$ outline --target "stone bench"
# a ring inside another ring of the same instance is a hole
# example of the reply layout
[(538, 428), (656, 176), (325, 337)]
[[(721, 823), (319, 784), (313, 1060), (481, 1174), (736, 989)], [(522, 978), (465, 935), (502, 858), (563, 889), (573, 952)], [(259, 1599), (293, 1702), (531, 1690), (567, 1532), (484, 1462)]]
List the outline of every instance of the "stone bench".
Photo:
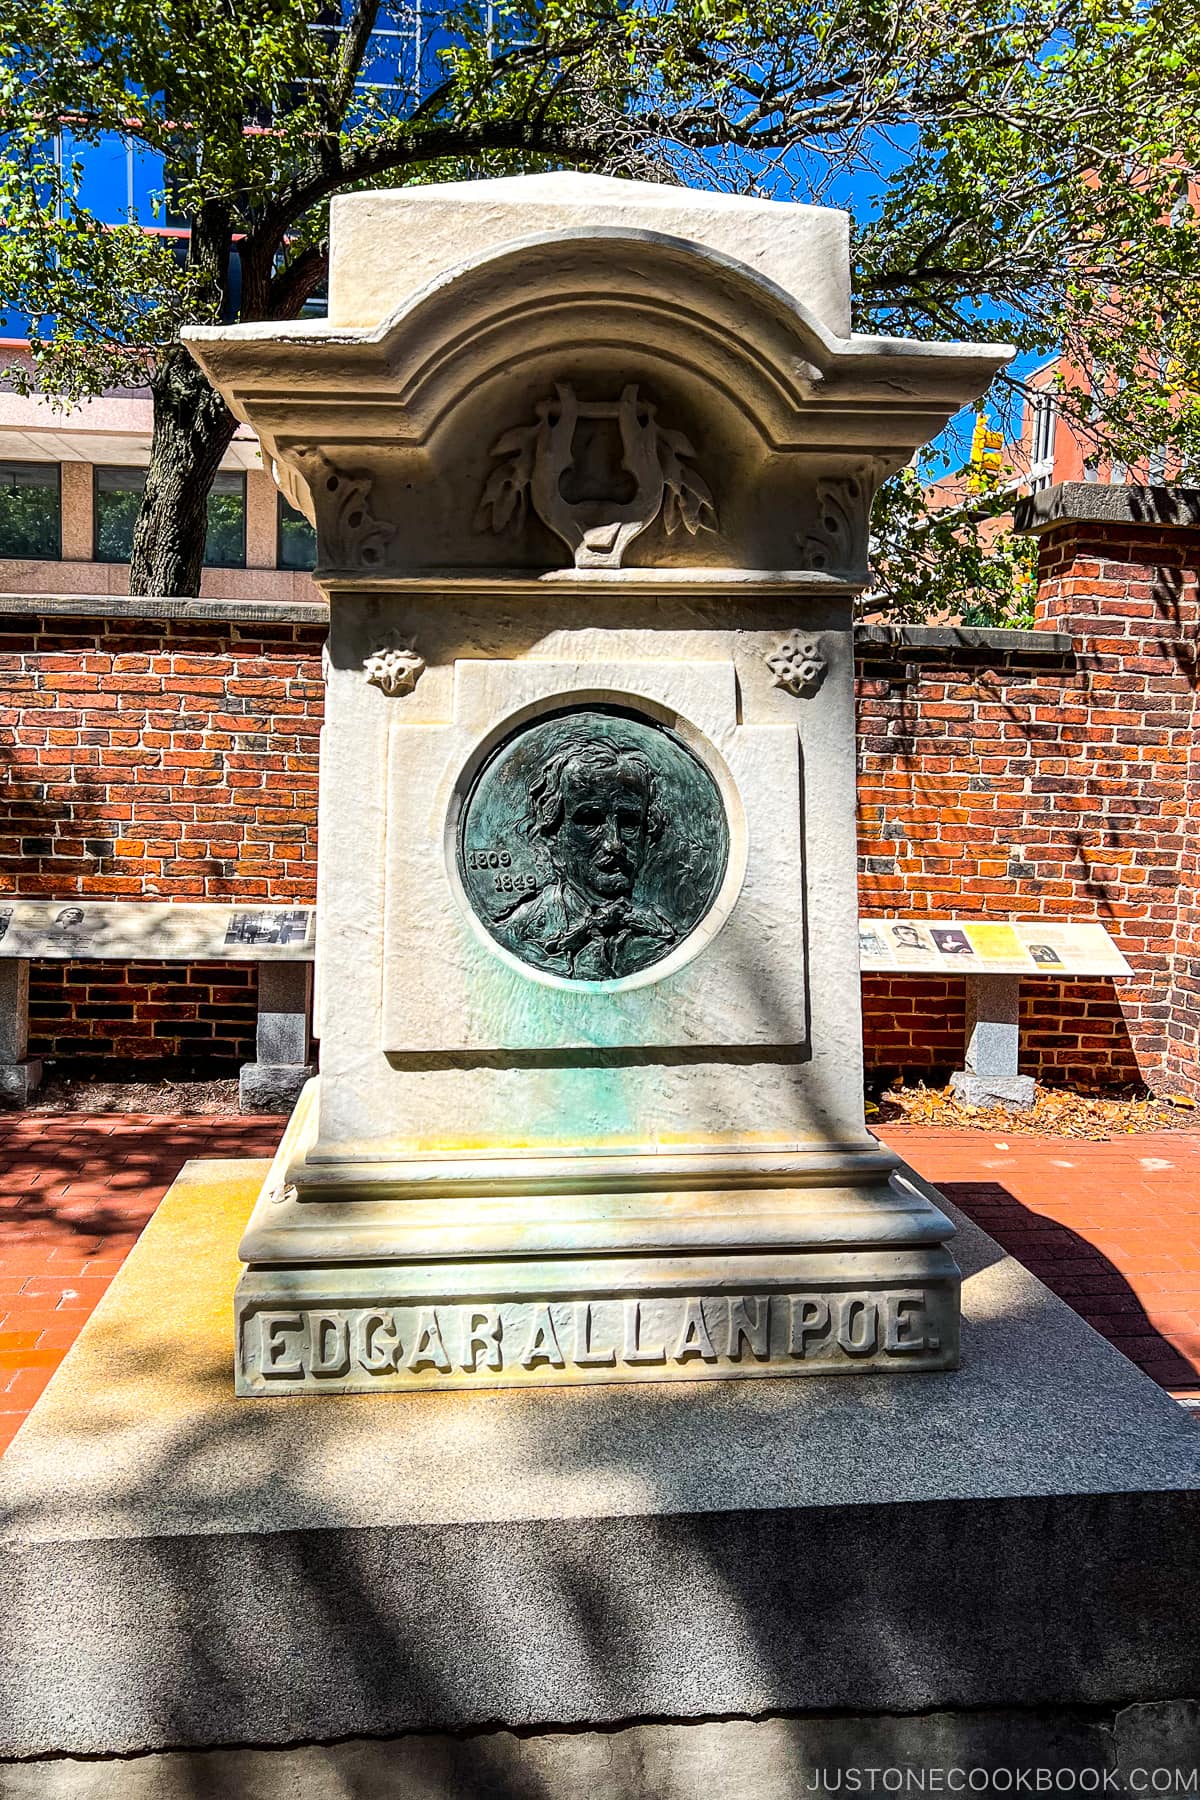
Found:
[(1129, 976), (1134, 972), (1102, 924), (1090, 921), (1053, 923), (1042, 920), (934, 919), (922, 916), (860, 919), (860, 966), (863, 973), (962, 975), (966, 979), (965, 1066), (950, 1077), (956, 1097), (970, 1105), (1004, 1104), (1021, 1109), (1034, 1104), (1036, 1082), (1019, 1073), (1020, 984), (1024, 978), (1067, 979), (1090, 976)]
[(33, 900), (0, 898), (0, 1106), (24, 1107), (41, 1080), (41, 1061), (28, 1055), (30, 965), (34, 960), (210, 962), (252, 961), (258, 965), (256, 1059), (242, 1066), (238, 1081), (242, 1111), (289, 1111), (303, 1083), (313, 1074), (311, 1025), (315, 914), (311, 907), (77, 900)]

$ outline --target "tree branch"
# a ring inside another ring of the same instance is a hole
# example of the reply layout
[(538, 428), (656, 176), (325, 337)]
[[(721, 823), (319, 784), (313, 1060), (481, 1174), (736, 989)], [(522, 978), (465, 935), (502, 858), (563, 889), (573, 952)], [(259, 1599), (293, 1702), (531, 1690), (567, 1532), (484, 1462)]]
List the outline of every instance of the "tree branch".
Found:
[(306, 248), (270, 281), (264, 315), (273, 320), (296, 318), (305, 303), (326, 276), (328, 269), (328, 245), (314, 245)]
[(310, 174), (282, 192), (267, 213), (255, 236), (281, 236), (320, 202), (341, 190), (414, 166), (459, 159), (466, 160), (494, 153), (569, 156), (588, 163), (598, 161), (605, 151), (593, 132), (567, 127), (537, 127), (521, 120), (431, 127), (414, 132), (405, 128), (367, 147), (339, 148), (329, 167)]
[(355, 0), (350, 18), (343, 30), (337, 59), (335, 76), (328, 93), (328, 115), (333, 129), (340, 127), (350, 103), (353, 93), (379, 13), (379, 0)]

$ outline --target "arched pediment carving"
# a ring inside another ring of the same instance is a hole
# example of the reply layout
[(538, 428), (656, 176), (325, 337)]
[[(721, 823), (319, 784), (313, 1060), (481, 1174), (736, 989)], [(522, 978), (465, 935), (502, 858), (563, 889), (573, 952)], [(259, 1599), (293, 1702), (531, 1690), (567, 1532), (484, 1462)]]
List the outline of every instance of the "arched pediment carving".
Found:
[[(835, 337), (809, 309), (757, 270), (716, 250), (651, 231), (611, 227), (535, 234), (467, 259), (407, 297), (376, 327), (350, 330), (321, 324), (192, 330), (190, 346), (241, 416), (253, 419), (290, 498), (318, 519), (322, 572), (359, 567), (341, 522), (310, 478), (314, 466), (350, 470), (370, 487), (370, 512), (391, 534), (376, 568), (381, 575), (460, 567), (538, 572), (562, 565), (564, 544), (579, 565), (793, 569), (822, 530), (817, 486), (858, 470), (865, 485), (857, 530), (811, 567), (826, 579), (854, 580), (865, 563), (865, 520), (874, 486), (983, 384), (1004, 355), (996, 346), (953, 346)], [(508, 492), (492, 451), (519, 436), (564, 391), (598, 444), (597, 418), (612, 410), (617, 421), (609, 486), (592, 509), (568, 493), (586, 448), (530, 450), (541, 484), (538, 505), (530, 472), (516, 529), (486, 498)], [(634, 435), (620, 420), (620, 396), (633, 391), (658, 421)], [(679, 486), (674, 443), (687, 443), (691, 489)], [(639, 493), (621, 497), (628, 476)]]

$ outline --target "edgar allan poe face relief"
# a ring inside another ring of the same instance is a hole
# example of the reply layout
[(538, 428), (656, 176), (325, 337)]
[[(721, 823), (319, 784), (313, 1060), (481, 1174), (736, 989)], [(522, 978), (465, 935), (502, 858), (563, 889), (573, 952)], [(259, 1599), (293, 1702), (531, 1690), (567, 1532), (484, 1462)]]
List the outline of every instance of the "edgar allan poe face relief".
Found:
[(458, 850), (460, 876), (472, 907), (496, 942), (535, 968), (581, 982), (607, 980), (637, 972), (667, 956), (702, 920), (720, 887), (728, 857), (728, 830), (720, 794), (710, 773), (673, 732), (632, 714), (597, 707), (534, 722), (510, 737), (483, 766), (463, 810)]

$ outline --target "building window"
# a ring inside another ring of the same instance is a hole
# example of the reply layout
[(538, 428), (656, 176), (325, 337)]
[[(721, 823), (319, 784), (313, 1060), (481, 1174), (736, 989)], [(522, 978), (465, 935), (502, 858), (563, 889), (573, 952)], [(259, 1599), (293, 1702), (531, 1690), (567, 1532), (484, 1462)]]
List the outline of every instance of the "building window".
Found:
[(208, 498), (208, 523), (204, 559), (205, 566), (230, 568), (246, 566), (246, 497), (245, 474), (234, 471), (218, 471)]
[(2, 462), (0, 466), (0, 557), (18, 559), (58, 560), (61, 556), (61, 505), (59, 464)]
[(1029, 477), (1031, 491), (1036, 492), (1051, 485), (1053, 478), (1057, 416), (1056, 396), (1052, 393), (1040, 392), (1034, 396)]
[(105, 562), (129, 561), (131, 553), (133, 533), (145, 482), (145, 470), (134, 467), (111, 467), (97, 466), (94, 475), (95, 560)]
[[(132, 467), (97, 467), (95, 473), (95, 556), (97, 561), (126, 562), (131, 556), (134, 529), (145, 484), (146, 470)], [(209, 567), (243, 567), (245, 563), (245, 476), (240, 472), (219, 471), (209, 495), (204, 564)]]
[[(1161, 485), (1166, 482), (1170, 445), (1166, 439), (1151, 447), (1147, 467), (1147, 481), (1149, 485)], [(1162, 350), (1158, 360), (1159, 376), (1166, 381), (1170, 364), (1167, 350)], [(1188, 198), (1187, 187), (1185, 183), (1175, 208), (1186, 204)], [(1177, 483), (1181, 478), (1181, 471), (1176, 470), (1175, 477)], [(1172, 223), (1176, 223), (1176, 212), (1173, 208)]]
[[(1101, 362), (1093, 362), (1089, 380), (1090, 393), (1089, 418), (1092, 423), (1103, 419), (1109, 388), (1108, 368)], [(1084, 480), (1090, 484), (1098, 484), (1100, 463), (1098, 433), (1091, 430), (1085, 430), (1086, 449), (1084, 459)]]
[(316, 535), (313, 527), (305, 517), (288, 503), (281, 493), (278, 498), (277, 564), (281, 569), (309, 571), (316, 565)]

